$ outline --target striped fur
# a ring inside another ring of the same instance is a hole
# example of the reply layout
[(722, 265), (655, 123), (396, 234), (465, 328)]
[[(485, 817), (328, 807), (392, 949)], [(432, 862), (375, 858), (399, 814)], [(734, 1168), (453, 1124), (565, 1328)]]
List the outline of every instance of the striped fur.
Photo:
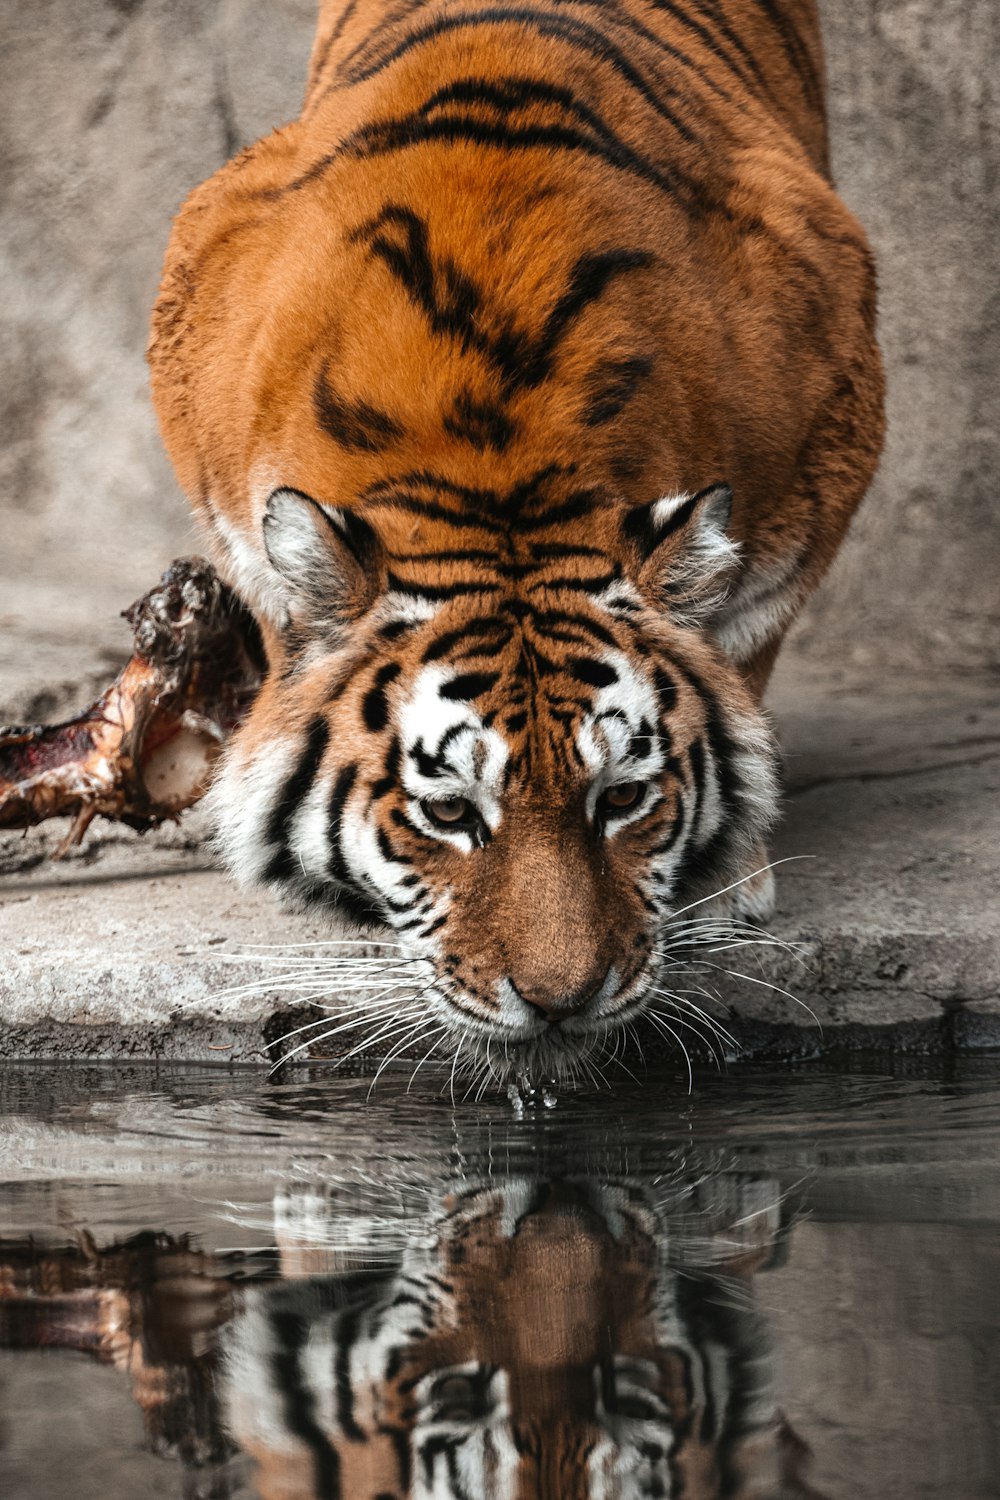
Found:
[[(309, 1275), (253, 1292), (227, 1335), (224, 1388), (230, 1431), (257, 1462), (256, 1492), (270, 1500), (622, 1500), (778, 1496), (819, 1499), (803, 1478), (809, 1452), (781, 1419), (766, 1321), (754, 1304), (751, 1278), (773, 1260), (781, 1203), (772, 1183), (729, 1179), (735, 1222), (699, 1227), (697, 1189), (680, 1217), (665, 1215), (653, 1192), (632, 1184), (510, 1179), (499, 1185), (462, 1187), (424, 1223), (406, 1225), (405, 1249), (396, 1268)], [(322, 1261), (324, 1243), (340, 1239), (345, 1229), (328, 1207), (325, 1223), (312, 1194), (302, 1223), (295, 1225), (295, 1198), (282, 1202), (279, 1233), (286, 1276)]]
[[(865, 238), (828, 183), (819, 37), (810, 0), (545, 0), (517, 5), (485, 0), (340, 0), (322, 5), (302, 117), (243, 153), (190, 197), (171, 236), (150, 351), (156, 402), (167, 447), (224, 567), (262, 622), (273, 671), (219, 778), (213, 797), (223, 848), (237, 876), (391, 929), (429, 965), (428, 1010), (464, 1035), (531, 1049), (542, 1066), (634, 1013), (655, 974), (655, 942), (676, 909), (759, 866), (775, 802), (772, 744), (757, 705), (783, 634), (833, 556), (874, 469), (882, 434), (882, 377), (874, 334), (874, 277)], [(441, 798), (468, 805), (462, 826), (444, 827), (430, 815)], [(763, 877), (746, 888), (745, 909), (762, 914), (770, 888)], [(617, 789), (638, 785), (638, 801), (614, 811)]]

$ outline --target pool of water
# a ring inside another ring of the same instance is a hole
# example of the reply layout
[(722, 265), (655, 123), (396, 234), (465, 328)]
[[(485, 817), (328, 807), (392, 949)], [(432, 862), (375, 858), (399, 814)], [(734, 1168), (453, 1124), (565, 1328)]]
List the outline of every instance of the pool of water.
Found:
[(256, 1074), (203, 1070), (5, 1068), (0, 1078), (0, 1494), (7, 1500), (129, 1500), (134, 1497), (387, 1500), (399, 1496), (494, 1500), (726, 1496), (757, 1500), (994, 1500), (1000, 1493), (1000, 1059), (951, 1066), (734, 1068), (724, 1075), (661, 1071), (614, 1089), (516, 1113), (505, 1100), (454, 1103), (436, 1078), (381, 1077), (378, 1088), (317, 1070), (279, 1083)]

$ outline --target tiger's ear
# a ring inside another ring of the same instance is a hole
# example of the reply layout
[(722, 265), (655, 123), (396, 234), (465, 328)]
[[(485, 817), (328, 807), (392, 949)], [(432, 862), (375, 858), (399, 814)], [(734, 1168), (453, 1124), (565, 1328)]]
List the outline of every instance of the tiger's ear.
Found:
[(316, 626), (334, 624), (360, 616), (374, 601), (379, 591), (382, 557), (380, 544), (374, 530), (362, 519), (345, 510), (322, 506), (305, 494), (290, 488), (279, 488), (269, 496), (262, 519), (263, 535), (268, 559), (287, 585), (290, 612)]
[(683, 494), (664, 498), (629, 511), (622, 527), (637, 552), (638, 582), (647, 595), (661, 602), (681, 624), (703, 622), (725, 599), (729, 579), (738, 564), (740, 549), (727, 533), (732, 506), (732, 491), (726, 483), (716, 483), (692, 495)]

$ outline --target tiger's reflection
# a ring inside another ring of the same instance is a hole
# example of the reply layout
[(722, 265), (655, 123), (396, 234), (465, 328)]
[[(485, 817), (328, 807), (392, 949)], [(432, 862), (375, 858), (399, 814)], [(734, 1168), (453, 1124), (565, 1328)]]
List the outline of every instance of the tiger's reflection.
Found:
[(284, 1281), (253, 1291), (228, 1333), (224, 1358), (225, 1403), (232, 1436), (255, 1459), (260, 1500), (445, 1500), (641, 1500), (670, 1496), (782, 1500), (818, 1496), (805, 1479), (809, 1451), (781, 1418), (765, 1321), (755, 1304), (751, 1280), (774, 1264), (782, 1245), (779, 1195), (759, 1179), (734, 1175), (673, 1184), (670, 1194), (618, 1183), (518, 1180), (461, 1191), (407, 1245), (393, 1270), (344, 1269), (343, 1226), (336, 1208), (313, 1193), (284, 1199), (279, 1206)]

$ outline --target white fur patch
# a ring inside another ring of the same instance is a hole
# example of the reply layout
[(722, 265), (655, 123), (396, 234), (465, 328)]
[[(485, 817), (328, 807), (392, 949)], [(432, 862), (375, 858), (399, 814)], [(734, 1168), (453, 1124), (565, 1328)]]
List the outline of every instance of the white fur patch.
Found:
[(692, 498), (692, 492), (680, 492), (670, 495), (665, 495), (653, 504), (650, 513), (655, 526), (661, 527), (665, 525), (678, 510)]
[(259, 751), (249, 759), (240, 758), (238, 740), (231, 750), (224, 753), (220, 769), (204, 802), (215, 829), (216, 843), (228, 868), (241, 885), (248, 886), (261, 879), (272, 852), (263, 838), (271, 809), (295, 764), (296, 747), (293, 741), (268, 745), (266, 752)]
[(225, 556), (224, 570), (236, 591), (252, 611), (283, 630), (289, 622), (289, 586), (271, 564), (264, 550), (262, 536), (259, 541), (252, 540), (242, 528), (233, 524), (217, 512), (214, 517), (214, 525)]
[(294, 816), (288, 830), (287, 841), (294, 858), (306, 880), (321, 882), (327, 877), (331, 852), (329, 829), (329, 802), (333, 776), (317, 774), (315, 781)]
[[(436, 664), (423, 667), (414, 680), (409, 698), (402, 706), (398, 719), (403, 752), (402, 785), (413, 801), (410, 814), (423, 830), (464, 850), (471, 848), (471, 837), (464, 832), (451, 833), (430, 822), (419, 808), (424, 799), (463, 798), (476, 807), (488, 828), (495, 832), (501, 822), (503, 778), (509, 752), (505, 738), (493, 728), (487, 729), (471, 703), (442, 698), (440, 688), (459, 673)], [(417, 746), (428, 756), (441, 760), (441, 773), (436, 775), (425, 774), (418, 763)]]
[[(728, 594), (728, 583), (739, 562), (742, 549), (726, 532), (731, 497), (727, 488), (718, 487), (708, 493), (695, 505), (690, 520), (682, 527), (683, 544), (677, 557), (671, 560), (667, 583), (672, 596), (671, 615), (681, 624), (691, 626), (701, 624), (722, 606)], [(664, 496), (649, 509), (653, 528), (666, 530), (674, 515), (694, 498), (690, 493)]]
[(441, 608), (441, 604), (425, 597), (408, 594), (396, 591), (390, 591), (383, 595), (375, 607), (373, 618), (374, 623), (379, 626), (397, 622), (404, 622), (409, 625), (420, 625), (432, 620)]
[(739, 586), (726, 601), (711, 625), (712, 634), (731, 659), (740, 663), (748, 661), (783, 629), (798, 611), (802, 601), (802, 585), (799, 573), (799, 557), (796, 553), (772, 568), (755, 569), (741, 578)]
[[(593, 708), (578, 728), (576, 739), (577, 747), (592, 777), (587, 793), (587, 816), (594, 818), (598, 799), (607, 788), (621, 782), (636, 781), (644, 783), (654, 781), (663, 768), (664, 755), (659, 736), (659, 706), (655, 688), (645, 673), (635, 667), (623, 652), (609, 650), (595, 658), (615, 671), (617, 680), (595, 691)], [(643, 802), (631, 813), (626, 811), (608, 827), (609, 836), (633, 819), (649, 812), (649, 802)], [(633, 739), (642, 733), (644, 725), (649, 734), (649, 747), (644, 755), (636, 755), (633, 750)]]
[(294, 587), (294, 580), (307, 578), (315, 567), (318, 543), (315, 513), (311, 515), (307, 501), (287, 490), (278, 490), (269, 499), (263, 523), (270, 560)]
[(706, 742), (704, 748), (703, 793), (699, 810), (697, 826), (692, 832), (693, 842), (700, 847), (706, 845), (718, 831), (722, 824), (723, 814), (720, 791), (719, 772), (715, 756), (710, 745)]

